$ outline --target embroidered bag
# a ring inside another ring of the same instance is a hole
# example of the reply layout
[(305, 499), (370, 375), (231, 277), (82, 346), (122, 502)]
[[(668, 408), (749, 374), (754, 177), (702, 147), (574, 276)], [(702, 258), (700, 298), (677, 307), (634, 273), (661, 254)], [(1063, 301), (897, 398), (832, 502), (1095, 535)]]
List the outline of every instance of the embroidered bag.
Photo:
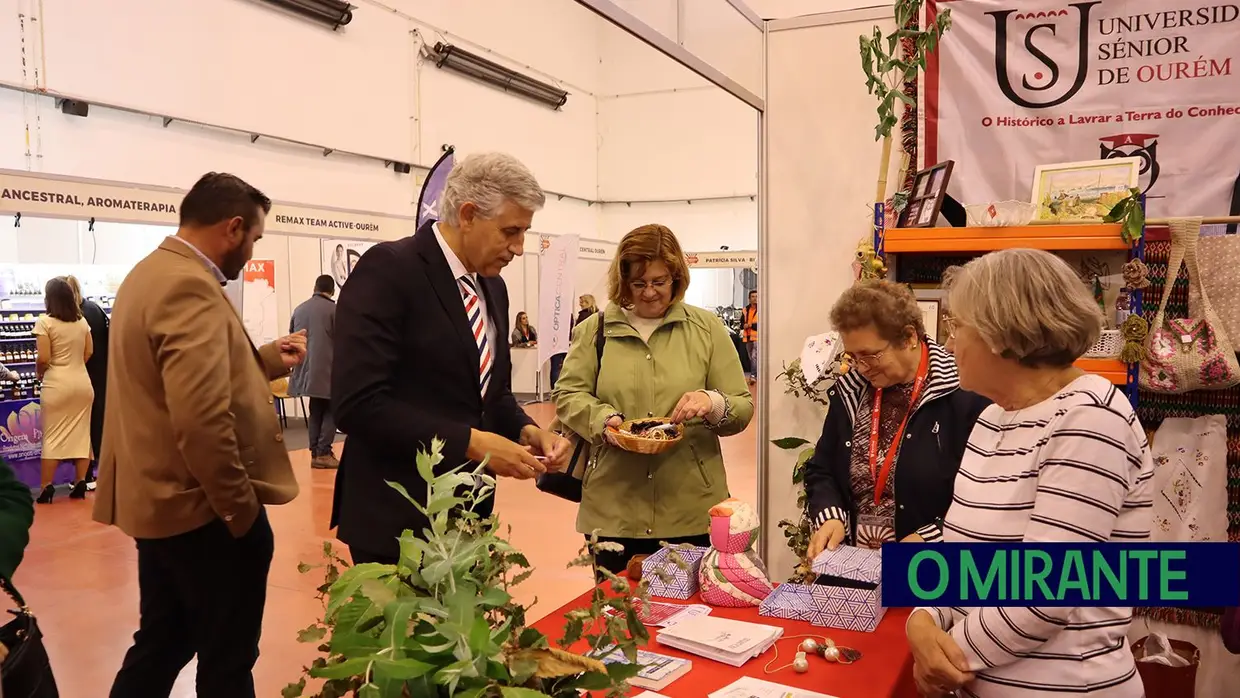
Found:
[[(1139, 383), (1141, 388), (1152, 392), (1178, 394), (1196, 390), (1222, 390), (1240, 384), (1240, 363), (1201, 283), (1197, 257), (1201, 217), (1170, 220), (1171, 250), (1162, 297), (1147, 340), (1147, 355), (1141, 364)], [(1189, 286), (1200, 293), (1201, 316), (1166, 320), (1166, 310), (1181, 264), (1186, 268)]]
[[(1201, 271), (1201, 286), (1209, 295), (1214, 310), (1220, 318), (1222, 328), (1234, 342), (1240, 341), (1240, 274), (1235, 273), (1240, 267), (1240, 237), (1233, 226), (1224, 226), (1225, 234), (1203, 236), (1200, 240), (1198, 257)], [(1230, 216), (1240, 216), (1240, 178), (1237, 178), (1230, 209)], [(1200, 294), (1190, 287), (1189, 309), (1190, 315), (1200, 315)]]

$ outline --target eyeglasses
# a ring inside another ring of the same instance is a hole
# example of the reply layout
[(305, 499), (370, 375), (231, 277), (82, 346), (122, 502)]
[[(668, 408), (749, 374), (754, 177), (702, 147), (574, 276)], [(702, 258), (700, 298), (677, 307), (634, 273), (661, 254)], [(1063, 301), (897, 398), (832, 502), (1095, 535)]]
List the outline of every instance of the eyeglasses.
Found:
[(649, 283), (643, 280), (630, 281), (630, 288), (639, 292), (645, 289), (648, 285), (656, 289), (661, 289), (665, 288), (672, 283), (672, 279), (668, 277), (657, 279)]
[(944, 314), (942, 319), (947, 338), (954, 338), (959, 327), (959, 325), (955, 318), (949, 315)]
[(876, 352), (865, 354), (856, 354), (849, 352), (845, 352), (843, 356), (848, 362), (856, 365), (862, 369), (867, 369), (871, 368), (879, 363), (885, 355), (885, 353), (892, 346), (890, 342), (881, 350)]

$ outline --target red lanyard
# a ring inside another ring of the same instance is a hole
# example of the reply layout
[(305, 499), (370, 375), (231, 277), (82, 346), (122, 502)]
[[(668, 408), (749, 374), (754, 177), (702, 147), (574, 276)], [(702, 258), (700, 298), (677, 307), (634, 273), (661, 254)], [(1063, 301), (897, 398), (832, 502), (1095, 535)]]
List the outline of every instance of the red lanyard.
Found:
[(894, 463), (894, 459), (910, 417), (914, 410), (921, 395), (928, 372), (928, 345), (923, 341), (920, 361), (906, 413), (893, 437), (884, 459), (881, 470), (878, 469), (878, 452), (880, 436), (882, 389), (876, 389), (873, 402), (872, 419), (870, 434), (869, 459), (871, 474), (875, 481), (874, 499), (875, 505), (879, 505)]

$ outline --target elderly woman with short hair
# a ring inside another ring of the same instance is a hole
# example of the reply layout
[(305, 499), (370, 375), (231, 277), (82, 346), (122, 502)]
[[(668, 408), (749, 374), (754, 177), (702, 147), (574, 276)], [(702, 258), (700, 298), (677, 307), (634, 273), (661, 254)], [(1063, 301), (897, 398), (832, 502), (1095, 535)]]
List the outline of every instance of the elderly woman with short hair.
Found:
[[(1124, 393), (1102, 377), (1085, 373), (1073, 365), (1096, 341), (1104, 324), (1100, 309), (1070, 266), (1050, 253), (1028, 249), (1011, 249), (987, 254), (950, 273), (945, 280), (951, 337), (948, 344), (958, 362), (961, 385), (995, 401), (978, 419), (957, 477), (952, 505), (944, 520), (944, 542), (1138, 542), (1150, 539), (1152, 464), (1145, 433)], [(915, 661), (915, 678), (924, 696), (948, 695), (963, 687), (963, 694), (979, 698), (1041, 696), (1071, 693), (1099, 698), (1140, 698), (1144, 693), (1126, 637), (1133, 610), (1124, 607), (917, 608), (909, 618), (907, 632)]]
[(953, 482), (969, 433), (987, 401), (975, 394), (960, 390), (955, 363), (950, 354), (927, 336), (917, 301), (907, 286), (884, 280), (861, 282), (844, 291), (831, 310), (830, 319), (849, 357), (851, 368), (828, 392), (829, 410), (813, 456), (806, 464), (804, 477), (810, 515), (815, 528), (808, 551), (811, 558), (846, 541), (874, 549), (891, 540), (932, 541), (940, 537), (939, 521), (950, 506)]
[[(753, 403), (738, 357), (723, 322), (712, 313), (683, 303), (690, 279), (683, 251), (671, 230), (661, 225), (646, 225), (629, 232), (620, 243), (609, 273), (610, 306), (580, 323), (554, 394), (558, 418), (571, 430), (596, 445), (583, 479), (583, 492), (577, 520), (577, 531), (588, 535), (597, 530), (602, 540), (623, 545), (623, 553), (602, 552), (595, 562), (614, 573), (623, 571), (632, 556), (655, 553), (663, 542), (709, 546), (709, 509), (730, 496), (719, 438), (743, 432), (753, 416)], [(623, 451), (610, 442), (606, 429), (620, 426), (626, 418), (667, 417), (686, 426), (682, 442), (657, 456)], [(597, 343), (602, 331), (601, 362)]]

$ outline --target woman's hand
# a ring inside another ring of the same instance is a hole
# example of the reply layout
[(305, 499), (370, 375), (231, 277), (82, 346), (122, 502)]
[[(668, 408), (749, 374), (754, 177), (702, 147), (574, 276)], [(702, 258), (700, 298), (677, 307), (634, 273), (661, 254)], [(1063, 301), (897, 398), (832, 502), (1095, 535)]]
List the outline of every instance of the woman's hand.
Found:
[(617, 442), (612, 434), (613, 429), (618, 430), (623, 423), (623, 419), (618, 415), (614, 415), (607, 420), (603, 433), (604, 441), (610, 445), (614, 446), (618, 446)]
[(843, 522), (837, 519), (829, 519), (811, 537), (808, 548), (808, 556), (812, 560), (822, 553), (824, 549), (835, 550), (843, 541), (845, 537), (845, 530)]
[(973, 680), (974, 674), (968, 671), (967, 661), (952, 637), (939, 628), (927, 611), (922, 610), (913, 612), (906, 626), (907, 637), (914, 660), (914, 678), (920, 693), (930, 698), (948, 695), (963, 685)]
[(909, 543), (924, 543), (925, 541), (921, 535), (917, 533), (912, 533), (903, 538), (898, 542)]
[(701, 419), (710, 414), (713, 409), (713, 404), (709, 395), (704, 391), (687, 392), (680, 400), (671, 417), (672, 422), (678, 424), (684, 423), (693, 419)]

